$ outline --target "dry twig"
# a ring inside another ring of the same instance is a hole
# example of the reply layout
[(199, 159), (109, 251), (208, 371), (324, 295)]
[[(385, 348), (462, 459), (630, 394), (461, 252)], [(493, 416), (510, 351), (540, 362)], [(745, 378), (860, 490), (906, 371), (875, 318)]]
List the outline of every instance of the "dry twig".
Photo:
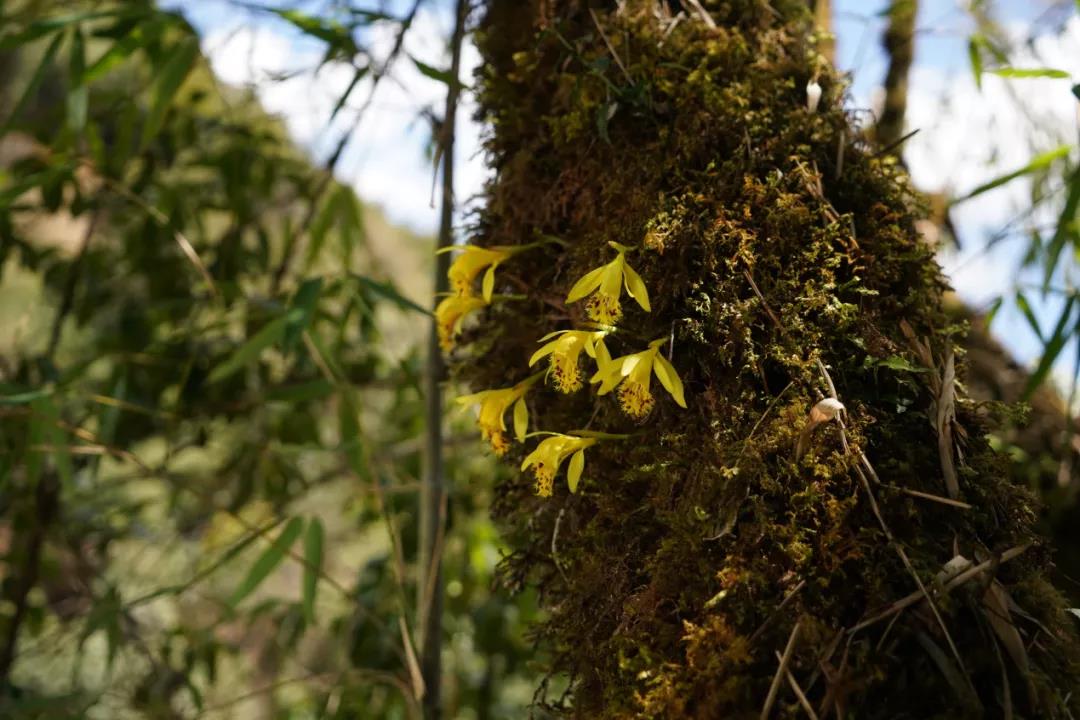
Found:
[(761, 720), (767, 720), (770, 714), (778, 694), (781, 682), (784, 677), (793, 654), (796, 643), (801, 626), (801, 619), (796, 621), (788, 640), (783, 654), (780, 658), (778, 668), (771, 685), (763, 708), (760, 716)]

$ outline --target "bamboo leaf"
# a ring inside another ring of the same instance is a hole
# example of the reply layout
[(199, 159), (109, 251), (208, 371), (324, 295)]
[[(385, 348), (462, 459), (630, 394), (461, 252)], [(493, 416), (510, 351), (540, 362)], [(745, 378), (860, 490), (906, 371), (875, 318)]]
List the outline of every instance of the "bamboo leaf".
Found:
[(305, 261), (306, 268), (310, 269), (322, 251), (329, 230), (336, 220), (338, 203), (338, 193), (332, 193), (322, 204), (309, 229), (310, 242), (308, 244)]
[(33, 422), (40, 423), (37, 433), (38, 441), (52, 447), (53, 461), (64, 485), (70, 488), (73, 478), (73, 467), (70, 452), (66, 449), (70, 439), (60, 425), (60, 413), (53, 396), (45, 396), (34, 400), (31, 405), (33, 412)]
[(1068, 324), (1076, 298), (1075, 296), (1070, 296), (1064, 307), (1052, 334), (1045, 342), (1042, 356), (1036, 368), (1029, 378), (1021, 399), (1026, 401), (1046, 378), (1056, 359), (1064, 347), (1071, 333), (1067, 331)]
[[(34, 390), (30, 390), (15, 392), (8, 395), (0, 395), (0, 406), (7, 405), (21, 405), (30, 403), (40, 398), (49, 396), (53, 394), (54, 389), (49, 387)], [(2, 386), (2, 390), (15, 389), (11, 386)]]
[(340, 447), (344, 452), (350, 468), (358, 477), (366, 477), (366, 470), (364, 460), (363, 446), (360, 441), (359, 405), (353, 388), (347, 385), (341, 385), (338, 408), (339, 414), (339, 437)]
[(391, 282), (380, 282), (366, 276), (354, 274), (354, 278), (362, 288), (370, 291), (392, 302), (402, 309), (414, 311), (427, 315), (431, 315), (430, 311), (417, 303), (401, 294)]
[(1052, 150), (1037, 156), (1025, 166), (1001, 176), (977, 187), (967, 194), (954, 201), (953, 206), (1008, 183), (1017, 178), (1034, 173), (1047, 168), (1054, 162), (1068, 156), (1072, 149), (1071, 145), (1063, 145)]
[(143, 44), (144, 34), (141, 27), (136, 27), (132, 32), (116, 40), (110, 48), (87, 68), (83, 75), (83, 79), (87, 83), (95, 81), (128, 58)]
[(972, 71), (977, 88), (981, 89), (981, 84), (983, 69), (981, 50), (981, 44), (985, 42), (980, 34), (974, 34), (969, 38), (968, 47), (968, 51), (969, 59)]
[(1015, 300), (1018, 308), (1021, 312), (1040, 341), (1044, 344), (1046, 343), (1037, 319), (1025, 295), (1021, 292), (1017, 292)]
[(33, 97), (45, 76), (46, 71), (51, 65), (56, 55), (64, 35), (58, 32), (53, 38), (43, 55), (30, 80), (11, 113), (0, 128), (0, 137), (6, 135), (17, 117), (21, 115), (30, 101)]
[(990, 307), (986, 312), (984, 316), (984, 326), (988, 331), (996, 317), (996, 316), (1003, 304), (1004, 297), (998, 296), (992, 303)]
[(324, 528), (318, 517), (312, 519), (308, 524), (304, 539), (304, 555), (305, 563), (303, 587), (303, 607), (305, 619), (309, 625), (315, 623), (315, 603), (317, 595), (318, 583), (322, 568), (323, 556)]
[(1060, 79), (1066, 79), (1070, 77), (1069, 73), (1062, 70), (1050, 68), (1022, 68), (1005, 67), (988, 71), (1003, 78), (1016, 79), (1039, 78)]
[(316, 380), (311, 382), (273, 388), (266, 392), (265, 397), (268, 402), (274, 402), (299, 403), (314, 400), (323, 399), (330, 396), (334, 390), (334, 385), (325, 380)]
[(152, 94), (152, 103), (144, 125), (141, 145), (144, 149), (161, 129), (166, 114), (183, 82), (191, 71), (199, 54), (199, 45), (197, 37), (189, 37), (169, 52), (168, 58), (158, 70)]
[(1054, 234), (1049, 243), (1044, 270), (1044, 288), (1048, 287), (1062, 252), (1070, 236), (1075, 234), (1074, 222), (1080, 209), (1080, 165), (1070, 174), (1068, 195), (1057, 223)]
[(351, 188), (341, 185), (338, 189), (339, 199), (338, 203), (339, 215), (339, 222), (342, 244), (342, 260), (346, 270), (351, 272), (351, 262), (353, 253), (356, 246), (364, 241), (365, 229), (363, 218), (363, 211), (358, 198)]
[(249, 595), (276, 569), (300, 534), (304, 525), (303, 517), (293, 517), (270, 545), (259, 557), (252, 566), (244, 580), (234, 592), (229, 601), (230, 605), (234, 607)]
[(331, 126), (341, 109), (343, 108), (351, 94), (360, 81), (369, 73), (370, 66), (365, 66), (357, 68), (349, 84), (345, 90), (339, 97), (326, 123), (327, 127)]
[(263, 6), (266, 10), (284, 19), (305, 34), (312, 36), (328, 44), (332, 50), (339, 50), (351, 56), (357, 53), (358, 49), (350, 30), (342, 24), (311, 16), (296, 10), (272, 8)]
[(286, 329), (290, 322), (297, 322), (303, 315), (303, 310), (295, 309), (269, 322), (258, 332), (237, 349), (232, 355), (212, 370), (208, 377), (208, 382), (212, 383), (220, 381), (238, 371), (258, 357), (264, 349), (282, 340)]
[(450, 70), (441, 70), (421, 61), (414, 57), (410, 56), (418, 70), (426, 77), (449, 86), (456, 81)]
[(88, 88), (85, 81), (85, 43), (83, 33), (77, 24), (72, 30), (71, 46), (69, 56), (69, 78), (71, 85), (66, 100), (68, 126), (77, 133), (81, 132), (85, 127), (88, 113)]
[(91, 11), (67, 14), (39, 20), (32, 23), (23, 31), (6, 36), (0, 40), (0, 50), (6, 50), (25, 45), (52, 32), (62, 33), (68, 26), (86, 21), (115, 16), (130, 14), (130, 10), (112, 10), (108, 11)]
[(306, 279), (297, 290), (290, 302), (290, 311), (283, 336), (282, 344), (285, 351), (290, 352), (301, 335), (311, 324), (322, 290), (323, 281), (321, 277)]

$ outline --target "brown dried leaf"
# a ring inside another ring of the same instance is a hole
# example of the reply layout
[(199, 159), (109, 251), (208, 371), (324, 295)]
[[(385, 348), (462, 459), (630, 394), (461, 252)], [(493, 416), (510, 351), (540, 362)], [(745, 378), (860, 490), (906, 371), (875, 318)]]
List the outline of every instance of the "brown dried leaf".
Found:
[(1030, 663), (1026, 648), (1022, 638), (1012, 619), (1009, 609), (1010, 601), (1008, 592), (1000, 582), (995, 580), (990, 583), (982, 599), (983, 612), (997, 636), (1023, 677), (1030, 678)]
[(946, 353), (944, 369), (939, 396), (936, 405), (936, 426), (938, 437), (939, 454), (947, 492), (950, 499), (957, 499), (959, 495), (959, 487), (954, 455), (953, 425), (955, 421), (955, 358), (951, 345)]

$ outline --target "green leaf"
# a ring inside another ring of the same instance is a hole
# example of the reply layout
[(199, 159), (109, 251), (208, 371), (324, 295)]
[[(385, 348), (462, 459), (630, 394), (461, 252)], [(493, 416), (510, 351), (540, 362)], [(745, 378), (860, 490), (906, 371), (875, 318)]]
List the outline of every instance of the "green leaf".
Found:
[(1070, 335), (1067, 328), (1073, 306), (1076, 300), (1075, 294), (1068, 299), (1051, 336), (1044, 344), (1043, 354), (1033, 372), (1029, 378), (1022, 396), (1022, 400), (1027, 401), (1038, 387), (1044, 381), (1061, 351), (1064, 347)]
[(397, 18), (384, 12), (369, 10), (351, 8), (347, 8), (346, 11), (360, 22), (366, 23), (370, 23), (378, 21), (388, 21), (392, 20), (397, 21)]
[(1071, 145), (1064, 145), (1040, 155), (1023, 167), (994, 179), (989, 182), (979, 186), (966, 195), (954, 201), (952, 205), (956, 205), (960, 203), (1008, 183), (1017, 178), (1048, 168), (1052, 163), (1069, 155), (1072, 149)]
[(336, 220), (338, 203), (338, 193), (332, 193), (324, 201), (309, 228), (310, 241), (308, 244), (305, 261), (306, 268), (310, 269), (318, 258), (322, 250), (330, 228)]
[(69, 62), (69, 80), (71, 84), (66, 100), (68, 126), (77, 133), (81, 132), (86, 124), (88, 112), (88, 88), (85, 81), (85, 46), (84, 37), (80, 27), (73, 26)]
[(52, 32), (62, 33), (68, 26), (86, 21), (129, 14), (131, 10), (111, 10), (109, 11), (92, 11), (75, 13), (42, 19), (34, 22), (21, 32), (6, 36), (0, 40), (0, 51), (6, 50), (25, 45)]
[(121, 628), (121, 616), (124, 609), (119, 592), (114, 587), (110, 586), (101, 597), (94, 600), (86, 616), (85, 624), (79, 637), (78, 645), (80, 649), (90, 637), (101, 630), (105, 635), (107, 646), (107, 666), (111, 667), (117, 650), (123, 641), (124, 634)]
[(989, 72), (1004, 78), (1016, 79), (1035, 78), (1066, 79), (1070, 77), (1069, 73), (1062, 70), (1050, 68), (1020, 68), (1006, 67), (989, 70)]
[(265, 392), (265, 401), (274, 402), (299, 403), (329, 397), (334, 391), (334, 385), (326, 380), (317, 380), (311, 382), (273, 388)]
[(354, 249), (363, 242), (365, 235), (365, 228), (363, 220), (363, 210), (359, 200), (354, 191), (349, 187), (342, 185), (339, 189), (340, 226), (342, 245), (342, 261), (346, 271), (351, 271), (351, 263)]
[(324, 533), (324, 528), (319, 518), (315, 517), (310, 520), (304, 539), (304, 558), (305, 562), (303, 586), (303, 609), (306, 623), (310, 625), (315, 623), (315, 605), (319, 581), (322, 569)]
[(598, 134), (603, 141), (610, 144), (610, 139), (608, 129), (610, 120), (614, 115), (618, 108), (618, 102), (609, 102), (598, 105), (596, 109), (596, 123)]
[[(60, 413), (51, 395), (35, 399), (32, 403), (31, 443), (52, 446), (51, 452), (57, 471), (66, 487), (70, 487), (73, 479), (73, 468), (70, 453), (67, 449), (69, 441), (67, 434), (60, 425)], [(44, 453), (34, 452), (33, 455), (37, 455), (39, 464), (35, 474), (39, 474)]]
[(112, 69), (127, 59), (138, 49), (143, 45), (145, 35), (140, 27), (136, 27), (128, 34), (116, 40), (111, 47), (86, 69), (83, 76), (85, 82), (90, 83), (105, 75)]
[(272, 320), (242, 345), (228, 358), (212, 370), (208, 377), (208, 382), (212, 383), (220, 381), (238, 371), (257, 358), (264, 349), (282, 340), (286, 329), (290, 322), (298, 322), (303, 316), (303, 310), (295, 309), (288, 313)]
[(361, 428), (359, 422), (359, 406), (353, 387), (346, 385), (341, 385), (338, 407), (339, 415), (339, 435), (340, 445), (344, 452), (350, 468), (359, 478), (367, 475), (364, 459), (363, 446), (360, 439)]
[(197, 37), (188, 37), (168, 53), (168, 58), (157, 71), (152, 93), (152, 103), (143, 128), (141, 147), (145, 149), (149, 143), (161, 129), (166, 114), (183, 82), (191, 71), (199, 54), (199, 43)]
[(906, 359), (898, 355), (893, 355), (875, 363), (881, 367), (885, 367), (893, 370), (918, 373), (921, 372), (928, 372), (927, 368), (918, 367), (914, 365)]
[(0, 406), (5, 405), (19, 405), (26, 404), (43, 397), (47, 397), (53, 395), (54, 389), (49, 387), (34, 390), (22, 391), (13, 393), (8, 395), (0, 395)]
[(323, 279), (319, 277), (306, 279), (297, 290), (290, 302), (290, 318), (286, 325), (282, 341), (283, 349), (287, 352), (291, 352), (302, 333), (309, 327), (322, 291)]
[(362, 289), (370, 291), (392, 302), (401, 309), (413, 311), (431, 316), (431, 311), (421, 306), (412, 300), (402, 295), (391, 282), (381, 282), (363, 275), (353, 274), (353, 278), (358, 282)]
[(980, 34), (974, 34), (969, 38), (968, 47), (968, 51), (969, 59), (972, 71), (977, 88), (981, 89), (981, 83), (983, 70), (983, 66), (981, 48), (985, 41)]
[(63, 38), (63, 33), (58, 32), (53, 38), (42, 57), (30, 80), (11, 113), (0, 128), (0, 137), (6, 135), (17, 117), (22, 114), (43, 80), (47, 70), (52, 64)]
[(352, 79), (346, 89), (339, 97), (326, 123), (327, 127), (331, 126), (340, 111), (345, 105), (352, 92), (359, 83), (367, 74), (370, 68), (369, 66), (364, 66), (356, 69)]
[(1057, 223), (1054, 234), (1048, 246), (1044, 271), (1044, 288), (1048, 287), (1061, 254), (1070, 236), (1075, 234), (1074, 222), (1080, 209), (1080, 165), (1070, 174), (1068, 195)]
[(1025, 295), (1021, 292), (1017, 292), (1015, 300), (1018, 308), (1024, 316), (1041, 343), (1045, 344), (1045, 340), (1037, 319)]
[(1072, 86), (1072, 91), (1075, 97), (1079, 100), (1080, 100), (1080, 84), (1077, 84)]
[(1003, 304), (1004, 296), (999, 296), (994, 300), (984, 316), (984, 326), (986, 330), (989, 330), (996, 316)]
[[(339, 382), (346, 376), (340, 365), (329, 351), (325, 344), (318, 333), (312, 333), (308, 336), (315, 351), (330, 371), (335, 382)], [(313, 359), (317, 360), (314, 356), (313, 352)]]
[(293, 517), (255, 562), (242, 583), (238, 586), (229, 600), (229, 604), (234, 607), (254, 591), (281, 562), (302, 531), (304, 524), (303, 517)]
[(351, 56), (357, 53), (358, 49), (349, 29), (338, 23), (311, 16), (296, 10), (287, 10), (265, 7), (269, 11), (290, 23), (306, 34), (325, 42), (334, 50), (339, 50)]
[(449, 86), (456, 80), (450, 70), (440, 70), (417, 59), (417, 58), (410, 56), (418, 70), (425, 76), (431, 79)]

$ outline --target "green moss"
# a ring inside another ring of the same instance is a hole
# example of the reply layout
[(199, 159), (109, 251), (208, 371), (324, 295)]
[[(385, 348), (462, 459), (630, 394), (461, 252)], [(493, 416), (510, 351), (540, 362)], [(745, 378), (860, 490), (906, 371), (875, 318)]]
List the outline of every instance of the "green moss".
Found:
[[(538, 339), (552, 330), (583, 326), (582, 308), (560, 302), (576, 279), (610, 259), (609, 240), (637, 248), (629, 258), (650, 289), (652, 313), (624, 302), (625, 316), (607, 342), (614, 355), (639, 351), (653, 338), (673, 337), (671, 359), (686, 384), (688, 410), (661, 394), (650, 417), (639, 425), (620, 413), (616, 399), (587, 389), (566, 397), (550, 388), (529, 394), (534, 427), (557, 432), (580, 428), (633, 435), (592, 446), (579, 492), (572, 496), (560, 481), (552, 498), (535, 498), (527, 476), (502, 483), (495, 511), (514, 550), (501, 567), (508, 588), (536, 585), (549, 617), (535, 632), (556, 658), (551, 670), (573, 677), (570, 705), (550, 704), (580, 717), (757, 717), (796, 619), (803, 628), (790, 667), (815, 705), (834, 697), (859, 718), (955, 716), (976, 712), (967, 680), (958, 687), (947, 640), (925, 604), (855, 634), (847, 631), (917, 588), (876, 519), (859, 478), (859, 452), (867, 453), (881, 481), (872, 488), (889, 528), (927, 586), (957, 552), (976, 561), (1020, 544), (1037, 543), (1021, 560), (998, 567), (996, 577), (1031, 618), (1012, 616), (1030, 646), (1030, 683), (1003, 652), (1000, 663), (981, 599), (987, 578), (966, 585), (937, 602), (974, 690), (990, 715), (1001, 714), (1003, 662), (1018, 714), (1061, 717), (1079, 674), (1076, 637), (1059, 598), (1041, 581), (1048, 559), (1032, 533), (1033, 505), (1026, 492), (1008, 483), (981, 421), (963, 401), (958, 406), (959, 474), (966, 510), (913, 497), (901, 489), (945, 495), (930, 378), (901, 325), (906, 324), (940, 361), (957, 334), (940, 307), (945, 280), (913, 225), (920, 208), (895, 164), (864, 144), (836, 100), (844, 88), (810, 45), (803, 2), (712, 2), (717, 30), (686, 20), (666, 35), (648, 2), (631, 0), (623, 11), (597, 14), (604, 36), (576, 1), (550, 0), (525, 13), (518, 2), (492, 0), (480, 41), (487, 63), (480, 83), (482, 114), (494, 124), (487, 146), (497, 173), (473, 231), (478, 245), (522, 245), (541, 233), (566, 240), (516, 256), (498, 270), (503, 290), (527, 297), (493, 305), (456, 352), (456, 375), (477, 390), (524, 379)], [(827, 365), (847, 410), (847, 452), (834, 423), (816, 429), (802, 458), (793, 449), (811, 407), (827, 390), (816, 363)], [(817, 73), (826, 97), (817, 114), (807, 112), (803, 87)], [(776, 711), (795, 714), (795, 697), (784, 689)], [(519, 464), (526, 448), (517, 445), (508, 459)]]

